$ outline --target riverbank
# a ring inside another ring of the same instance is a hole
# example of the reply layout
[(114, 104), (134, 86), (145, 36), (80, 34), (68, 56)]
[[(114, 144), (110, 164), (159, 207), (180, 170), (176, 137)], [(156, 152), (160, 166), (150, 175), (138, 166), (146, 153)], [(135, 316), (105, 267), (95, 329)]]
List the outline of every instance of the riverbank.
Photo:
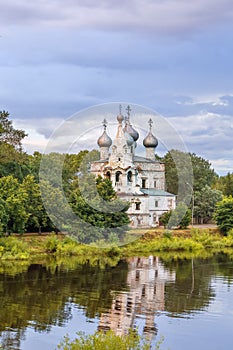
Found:
[(70, 237), (62, 234), (57, 235), (53, 234), (44, 234), (40, 235), (36, 234), (15, 235), (13, 236), (0, 238), (0, 260), (24, 260), (33, 259), (37, 257), (47, 257), (49, 256), (62, 257), (76, 256), (85, 259), (113, 258), (115, 257), (120, 258), (138, 255), (163, 254), (174, 256), (176, 252), (187, 254), (194, 253), (201, 256), (204, 254), (229, 250), (233, 256), (233, 235), (223, 236), (219, 233), (218, 228), (193, 228), (185, 230), (176, 230), (170, 231), (162, 229), (139, 230), (133, 232), (134, 237), (139, 237), (132, 242), (122, 246), (115, 244), (103, 247), (102, 241), (100, 247), (96, 246), (86, 245), (78, 243)]

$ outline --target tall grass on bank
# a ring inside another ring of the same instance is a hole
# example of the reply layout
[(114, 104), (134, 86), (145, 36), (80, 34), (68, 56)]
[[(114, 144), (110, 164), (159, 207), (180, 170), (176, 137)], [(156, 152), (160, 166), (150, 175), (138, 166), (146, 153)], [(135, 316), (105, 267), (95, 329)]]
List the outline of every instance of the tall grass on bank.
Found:
[(30, 249), (29, 245), (25, 242), (15, 237), (9, 237), (5, 238), (1, 237), (0, 240), (0, 259), (3, 260), (24, 260), (29, 259), (30, 255)]
[(167, 253), (173, 254), (186, 253), (191, 253), (199, 255), (203, 253), (212, 251), (216, 252), (220, 252), (224, 250), (233, 248), (233, 232), (229, 232), (228, 236), (223, 236), (216, 232), (211, 232), (208, 230), (193, 229), (185, 232), (169, 231), (162, 231), (158, 232), (151, 230), (137, 240), (124, 246), (119, 247), (115, 244), (103, 247), (80, 244), (76, 240), (69, 236), (51, 234), (46, 237), (38, 236), (29, 237), (25, 236), (18, 237), (14, 236), (0, 238), (0, 260), (20, 260), (31, 259), (40, 256), (52, 256), (57, 258), (74, 256), (79, 258), (84, 261), (102, 261), (104, 267), (105, 263), (116, 264), (120, 258), (138, 255), (162, 254)]

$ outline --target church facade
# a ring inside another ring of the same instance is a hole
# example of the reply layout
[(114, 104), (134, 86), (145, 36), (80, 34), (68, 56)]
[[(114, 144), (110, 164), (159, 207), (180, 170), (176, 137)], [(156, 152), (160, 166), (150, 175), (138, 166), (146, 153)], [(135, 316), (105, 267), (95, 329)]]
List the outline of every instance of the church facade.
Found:
[(155, 159), (155, 150), (158, 145), (158, 141), (152, 132), (152, 119), (149, 120), (149, 130), (147, 135), (142, 142), (145, 149), (145, 157), (139, 156), (135, 153), (140, 134), (132, 126), (130, 120), (130, 108), (128, 105), (127, 110), (127, 117), (122, 116), (121, 109), (117, 118), (118, 124), (114, 141), (110, 137), (107, 133), (107, 120), (103, 121), (104, 132), (99, 138), (97, 142), (100, 150), (100, 160), (94, 161), (91, 165), (91, 172), (97, 176), (99, 175), (110, 179), (115, 190), (120, 198), (129, 202), (130, 206), (127, 212), (133, 227), (152, 227), (159, 225), (159, 218), (163, 213), (175, 208), (176, 204), (176, 196), (165, 191), (165, 168), (163, 163)]

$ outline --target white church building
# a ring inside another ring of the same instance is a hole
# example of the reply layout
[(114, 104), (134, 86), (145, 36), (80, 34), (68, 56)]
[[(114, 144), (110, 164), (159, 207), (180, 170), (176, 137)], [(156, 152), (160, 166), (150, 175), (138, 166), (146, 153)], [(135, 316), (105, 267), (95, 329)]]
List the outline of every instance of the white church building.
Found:
[(139, 138), (139, 134), (132, 126), (130, 120), (130, 108), (128, 105), (126, 118), (122, 115), (120, 106), (120, 112), (117, 118), (118, 124), (114, 141), (110, 137), (107, 133), (107, 120), (103, 121), (104, 131), (97, 141), (100, 152), (100, 160), (94, 161), (91, 165), (91, 172), (98, 176), (106, 177), (110, 179), (115, 190), (120, 198), (131, 203), (127, 212), (131, 222), (131, 226), (138, 227), (144, 227), (157, 226), (159, 223), (159, 217), (165, 212), (175, 208), (176, 204), (176, 196), (165, 191), (165, 167), (163, 163), (155, 159), (155, 150), (158, 144), (158, 139), (152, 134), (152, 119), (149, 120), (149, 130), (147, 135), (142, 142), (145, 149), (145, 157), (136, 155), (136, 148)]

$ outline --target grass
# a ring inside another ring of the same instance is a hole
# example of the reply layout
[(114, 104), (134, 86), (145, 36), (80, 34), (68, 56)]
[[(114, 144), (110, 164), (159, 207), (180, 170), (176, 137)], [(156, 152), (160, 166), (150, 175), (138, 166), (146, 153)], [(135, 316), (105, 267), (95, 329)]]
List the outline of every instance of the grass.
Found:
[(161, 230), (147, 230), (144, 235), (140, 234), (138, 239), (124, 246), (120, 247), (116, 245), (108, 246), (104, 248), (100, 248), (96, 246), (85, 245), (77, 242), (69, 236), (52, 234), (46, 235), (31, 235), (4, 237), (0, 237), (0, 260), (26, 260), (37, 256), (48, 256), (65, 257), (76, 256), (85, 261), (102, 259), (103, 262), (111, 259), (117, 261), (121, 258), (136, 255), (162, 254), (191, 253), (199, 255), (206, 251), (211, 251), (220, 252), (224, 250), (233, 248), (233, 233), (223, 237), (216, 229), (197, 229), (169, 231)]

